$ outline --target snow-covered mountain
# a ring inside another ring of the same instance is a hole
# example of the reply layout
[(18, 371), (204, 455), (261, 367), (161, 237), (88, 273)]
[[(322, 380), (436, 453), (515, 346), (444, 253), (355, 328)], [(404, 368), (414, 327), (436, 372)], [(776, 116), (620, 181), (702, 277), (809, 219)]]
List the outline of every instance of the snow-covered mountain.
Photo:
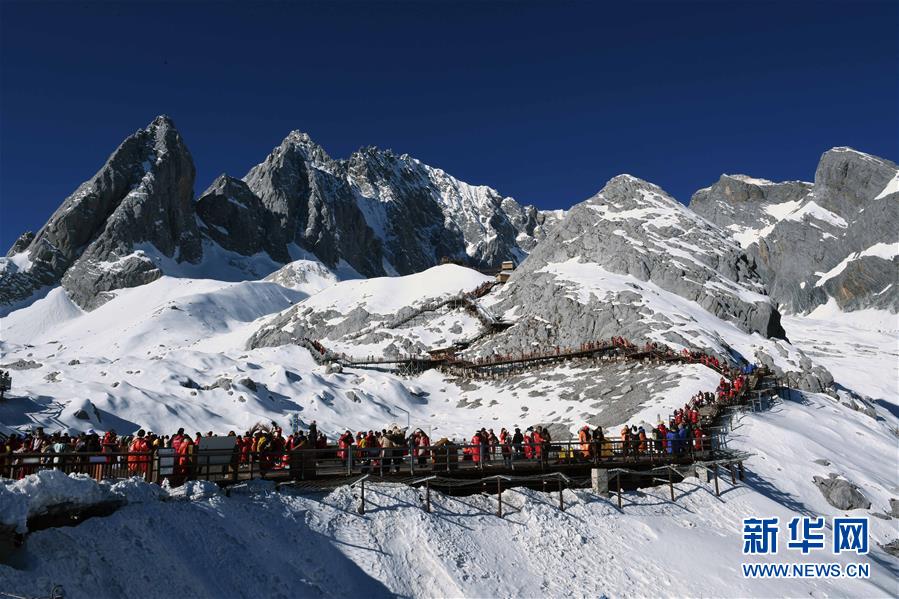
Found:
[(825, 152), (820, 160), (813, 183), (795, 181), (779, 183), (738, 175), (723, 175), (716, 184), (695, 193), (689, 205), (695, 212), (732, 232), (734, 237), (754, 259), (772, 297), (784, 312), (805, 313), (833, 301), (842, 311), (881, 309), (896, 314), (899, 308), (899, 170), (893, 162), (844, 147), (838, 147)]
[[(716, 185), (697, 193), (689, 210), (654, 185), (627, 175), (616, 176), (595, 196), (569, 210), (541, 213), (485, 187), (471, 186), (405, 155), (366, 147), (344, 160), (334, 160), (306, 134), (293, 132), (241, 180), (223, 174), (193, 203), (194, 170), (191, 156), (170, 119), (161, 117), (123, 142), (97, 174), (74, 193), (35, 236), (23, 236), (0, 263), (0, 302), (10, 317), (4, 321), (5, 350), (49, 340), (37, 333), (52, 330), (59, 315), (86, 323), (82, 310), (95, 310), (124, 290), (162, 280), (156, 302), (127, 318), (141, 333), (136, 346), (128, 340), (127, 326), (108, 315), (101, 326), (122, 332), (111, 347), (135, 346), (153, 355), (153, 320), (166, 310), (181, 311), (172, 329), (195, 332), (175, 345), (185, 352), (196, 346), (227, 348), (239, 353), (321, 340), (350, 355), (415, 353), (459, 343), (473, 356), (523, 351), (542, 346), (569, 346), (615, 336), (710, 352), (735, 363), (745, 360), (765, 362), (801, 388), (822, 391), (831, 388), (832, 376), (787, 339), (778, 305), (793, 313), (822, 304), (833, 296), (841, 308), (888, 307), (895, 313), (895, 258), (897, 170), (895, 164), (842, 147), (822, 157), (814, 183), (774, 183), (742, 176), (723, 176)], [(454, 264), (432, 269), (443, 258), (486, 267), (510, 259), (520, 263), (508, 283), (474, 302), (461, 296), (488, 281), (484, 275)], [(194, 281), (210, 297), (196, 303), (241, 317), (205, 316), (202, 308), (182, 309), (178, 303)], [(252, 305), (229, 309), (235, 293), (244, 298)], [(31, 309), (15, 309), (50, 293)], [(36, 317), (45, 322), (26, 332)]]
[[(784, 337), (780, 318), (752, 264), (738, 247), (717, 227), (697, 216), (656, 186), (628, 175), (621, 175), (611, 180), (597, 195), (573, 207), (545, 241), (513, 275), (502, 295), (503, 299), (496, 307), (503, 312), (531, 304), (549, 322), (560, 324), (565, 320), (577, 321), (561, 327), (559, 342), (576, 343), (587, 341), (590, 335), (608, 336), (612, 327), (632, 337), (657, 337), (657, 341), (685, 343), (677, 325), (667, 322), (661, 327), (640, 328), (657, 312), (660, 317), (664, 311), (647, 306), (648, 297), (668, 294), (696, 304), (716, 317), (732, 323), (745, 332), (759, 333), (765, 337)], [(600, 321), (585, 321), (586, 315), (561, 306), (559, 302), (582, 306), (592, 300), (609, 304), (598, 312)], [(643, 302), (623, 301), (620, 295), (629, 293), (643, 297)], [(660, 330), (656, 336), (649, 333), (652, 328)]]
[(793, 378), (795, 385), (820, 391), (831, 385), (830, 375), (820, 368), (815, 370), (799, 350), (786, 342), (780, 316), (752, 262), (723, 230), (692, 212), (656, 186), (627, 174), (613, 178), (597, 195), (573, 207), (496, 296), (491, 309), (516, 325), (481, 344), (484, 351), (522, 350), (536, 344), (570, 346), (620, 334), (638, 343), (655, 341), (676, 349), (702, 349), (728, 360), (761, 362)]
[[(460, 293), (482, 286), (488, 279), (470, 270), (449, 265), (406, 277), (343, 282), (266, 320), (250, 338), (248, 349), (304, 344), (306, 339), (320, 340), (329, 349), (358, 358), (420, 353), (454, 345), (463, 346), (468, 357), (525, 352), (551, 347), (571, 347), (620, 335), (640, 344), (651, 340), (678, 349), (707, 351), (735, 364), (745, 360), (765, 363), (797, 387), (821, 392), (830, 388), (833, 376), (786, 340), (780, 317), (751, 261), (725, 231), (690, 211), (656, 186), (624, 174), (611, 180), (598, 195), (573, 207), (503, 285), (477, 300), (460, 301)], [(557, 378), (522, 376), (498, 383), (467, 382), (463, 405), (481, 409), (481, 399), (502, 397), (504, 388), (548, 398), (544, 409), (529, 402), (530, 415), (544, 414), (542, 422), (569, 429), (584, 420), (596, 424), (611, 424), (639, 413), (650, 387), (655, 398), (680, 397), (679, 387), (691, 388), (704, 374), (674, 369), (621, 366), (602, 370), (570, 368)], [(560, 397), (572, 402), (569, 411), (559, 410)], [(509, 327), (497, 332), (491, 321), (502, 321)], [(644, 385), (632, 385), (638, 375)]]
[(505, 260), (521, 261), (559, 217), (557, 211), (544, 214), (484, 186), (472, 186), (408, 156), (366, 147), (345, 160), (333, 160), (305, 134), (293, 132), (242, 180), (222, 174), (193, 202), (194, 164), (185, 144), (170, 118), (161, 116), (125, 140), (96, 174), (68, 197), (37, 234), (24, 233), (0, 262), (0, 313), (7, 313), (42, 296), (59, 283), (80, 308), (94, 309), (112, 297), (116, 290), (146, 284), (164, 275), (199, 276), (237, 280), (259, 278), (298, 258), (319, 261), (339, 278), (416, 273), (441, 262), (444, 258), (474, 266), (495, 267)]
[[(294, 131), (260, 164), (251, 169), (243, 179), (242, 198), (247, 190), (259, 198), (266, 209), (277, 217), (278, 225), (272, 232), (279, 244), (294, 242), (318, 256), (328, 267), (336, 267), (342, 260), (364, 276), (409, 274), (429, 268), (445, 257), (475, 266), (497, 266), (504, 260), (521, 261), (543, 235), (547, 217), (531, 206), (524, 206), (486, 186), (472, 186), (411, 157), (369, 147), (357, 151), (345, 160), (333, 160), (306, 134)], [(206, 193), (199, 199), (200, 205), (241, 199)], [(238, 239), (252, 228), (236, 226), (233, 233)], [(220, 240), (229, 248), (229, 240)]]

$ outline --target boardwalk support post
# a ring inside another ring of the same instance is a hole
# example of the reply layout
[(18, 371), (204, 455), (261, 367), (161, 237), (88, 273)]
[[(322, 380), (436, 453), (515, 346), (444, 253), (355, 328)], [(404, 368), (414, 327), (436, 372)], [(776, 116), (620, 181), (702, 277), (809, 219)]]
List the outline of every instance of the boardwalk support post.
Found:
[(619, 472), (616, 473), (617, 486), (618, 502), (618, 506), (619, 510), (622, 509), (622, 494), (621, 473)]
[(497, 477), (497, 487), (498, 507), (497, 516), (501, 518), (503, 517), (502, 506), (502, 494), (501, 479)]
[(424, 483), (425, 487), (425, 498), (422, 500), (421, 495), (419, 495), (419, 500), (424, 502), (423, 509), (430, 514), (432, 510), (431, 502), (430, 482), (438, 477), (434, 475), (428, 477), (411, 481), (408, 485), (418, 488), (418, 485)]
[(718, 473), (718, 466), (716, 463), (713, 467), (714, 474), (714, 478), (715, 490), (716, 496), (720, 496), (719, 486)]
[(668, 472), (668, 480), (671, 498), (671, 501), (674, 502), (675, 500), (675, 496), (673, 482), (673, 474), (672, 469), (669, 465)]
[(564, 505), (563, 488), (563, 482), (560, 476), (558, 481), (559, 499), (559, 507), (560, 511), (564, 511), (565, 507)]
[(591, 480), (593, 492), (604, 497), (609, 497), (609, 475), (608, 470), (596, 468), (591, 468)]
[(361, 515), (365, 515), (365, 480), (370, 476), (366, 474), (356, 481), (361, 484), (360, 503), (359, 507), (357, 508), (357, 512)]

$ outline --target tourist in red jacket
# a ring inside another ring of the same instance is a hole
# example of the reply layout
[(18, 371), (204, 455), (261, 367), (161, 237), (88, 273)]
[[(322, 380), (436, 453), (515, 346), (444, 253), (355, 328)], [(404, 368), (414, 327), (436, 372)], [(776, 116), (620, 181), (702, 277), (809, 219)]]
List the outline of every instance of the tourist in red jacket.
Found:
[[(150, 459), (149, 455), (150, 447), (145, 438), (146, 432), (141, 428), (131, 443), (128, 450), (130, 454), (127, 459), (129, 472), (134, 475), (144, 475), (147, 473)], [(136, 454), (146, 454), (144, 455), (134, 455)]]
[(481, 449), (482, 441), (480, 432), (476, 432), (471, 439), (471, 446), (470, 451), (473, 463), (479, 464), (482, 458), (487, 456), (481, 456)]
[(193, 452), (194, 444), (189, 436), (184, 436), (176, 449), (177, 459), (177, 464), (176, 473), (183, 476), (187, 476), (190, 470), (191, 456)]

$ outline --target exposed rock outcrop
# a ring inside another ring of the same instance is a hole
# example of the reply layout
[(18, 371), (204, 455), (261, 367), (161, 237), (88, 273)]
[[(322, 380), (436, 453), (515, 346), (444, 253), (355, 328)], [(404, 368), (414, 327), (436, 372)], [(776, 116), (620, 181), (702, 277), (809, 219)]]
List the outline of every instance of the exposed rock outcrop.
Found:
[(836, 474), (831, 474), (826, 478), (817, 476), (813, 478), (813, 482), (821, 492), (829, 504), (841, 510), (866, 509), (870, 508), (871, 504), (869, 500), (863, 495), (855, 485), (844, 479), (838, 478)]
[(832, 300), (843, 310), (876, 308), (899, 311), (899, 260), (896, 255), (899, 248), (899, 171), (894, 163), (841, 146), (824, 153), (817, 168), (814, 184), (799, 182), (778, 183), (742, 176), (724, 176), (714, 185), (694, 194), (690, 206), (698, 213), (732, 232), (755, 260), (772, 296), (783, 310), (794, 313), (806, 312)]

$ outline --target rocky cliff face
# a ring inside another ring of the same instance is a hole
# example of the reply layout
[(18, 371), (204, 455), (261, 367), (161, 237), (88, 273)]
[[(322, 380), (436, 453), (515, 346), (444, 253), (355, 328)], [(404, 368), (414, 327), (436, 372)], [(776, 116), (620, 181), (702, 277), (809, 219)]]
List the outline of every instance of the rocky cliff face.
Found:
[(715, 185), (697, 192), (691, 201), (691, 209), (729, 230), (755, 260), (772, 296), (785, 312), (805, 313), (832, 300), (843, 310), (876, 308), (899, 311), (899, 260), (897, 256), (899, 209), (899, 173), (895, 163), (847, 148), (835, 148), (822, 155), (813, 184), (797, 182), (777, 183), (741, 176), (723, 176)]
[(290, 257), (286, 249), (287, 243), (278, 216), (264, 205), (261, 199), (252, 192), (244, 181), (222, 174), (201, 195), (196, 204), (196, 209), (202, 233), (226, 249), (247, 256), (266, 251), (274, 260), (281, 262), (290, 262)]
[(161, 270), (146, 254), (156, 252), (175, 261), (198, 262), (202, 253), (200, 238), (195, 222), (192, 199), (195, 170), (191, 156), (170, 119), (159, 116), (146, 128), (129, 137), (120, 145), (94, 177), (84, 183), (68, 198), (29, 242), (23, 235), (10, 251), (0, 283), (0, 303), (8, 306), (24, 299), (42, 287), (61, 283), (80, 307), (91, 308), (103, 303), (107, 291), (146, 283), (161, 276)]
[(424, 270), (447, 258), (476, 266), (495, 266), (505, 260), (521, 260), (543, 235), (547, 218), (531, 206), (523, 206), (487, 187), (469, 185), (410, 157), (372, 148), (364, 148), (344, 160), (334, 160), (304, 133), (292, 132), (262, 163), (251, 169), (244, 179), (246, 186), (276, 218), (278, 243), (294, 243), (312, 253), (330, 267), (337, 267), (343, 261), (364, 276), (408, 274)]
[(305, 134), (293, 131), (262, 163), (251, 169), (244, 179), (248, 187), (275, 217), (278, 236), (314, 254), (328, 266), (336, 267), (342, 258), (362, 275), (371, 276), (382, 273), (380, 242), (366, 225), (365, 220), (355, 204), (351, 190), (339, 163), (333, 160)]
[(691, 199), (690, 208), (715, 224), (733, 233), (733, 237), (745, 249), (769, 233), (775, 224), (781, 220), (785, 214), (798, 207), (812, 189), (813, 184), (800, 181), (776, 182), (739, 175), (723, 175), (713, 186), (697, 191)]

